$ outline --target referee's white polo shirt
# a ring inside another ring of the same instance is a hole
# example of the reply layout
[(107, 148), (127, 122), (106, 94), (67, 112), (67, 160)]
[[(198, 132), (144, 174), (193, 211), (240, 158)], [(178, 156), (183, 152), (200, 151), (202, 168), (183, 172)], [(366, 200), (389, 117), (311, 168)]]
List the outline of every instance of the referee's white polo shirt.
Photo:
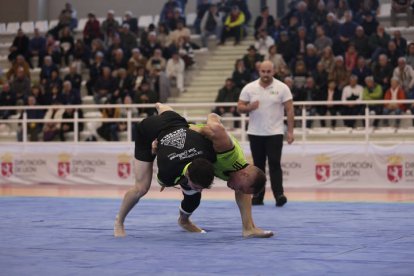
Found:
[(242, 101), (251, 103), (258, 100), (259, 101), (259, 105), (258, 109), (249, 112), (249, 124), (247, 133), (252, 135), (265, 136), (281, 134), (284, 134), (284, 127), (283, 123), (284, 111), (284, 103), (287, 101), (292, 99), (292, 94), (288, 86), (279, 80), (273, 78), (272, 84), (264, 88), (259, 84), (260, 79), (259, 79), (248, 84), (242, 89), (239, 99)]

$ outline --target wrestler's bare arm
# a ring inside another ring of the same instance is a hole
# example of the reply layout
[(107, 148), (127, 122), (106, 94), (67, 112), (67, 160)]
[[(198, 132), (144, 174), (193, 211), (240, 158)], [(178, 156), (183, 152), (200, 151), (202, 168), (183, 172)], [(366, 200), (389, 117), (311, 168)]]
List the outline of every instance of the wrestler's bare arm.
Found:
[(214, 113), (210, 113), (207, 118), (207, 123), (204, 127), (200, 128), (200, 133), (211, 141), (212, 141), (215, 152), (222, 152), (227, 151), (233, 148), (233, 143), (230, 137), (225, 128), (221, 122), (220, 116)]

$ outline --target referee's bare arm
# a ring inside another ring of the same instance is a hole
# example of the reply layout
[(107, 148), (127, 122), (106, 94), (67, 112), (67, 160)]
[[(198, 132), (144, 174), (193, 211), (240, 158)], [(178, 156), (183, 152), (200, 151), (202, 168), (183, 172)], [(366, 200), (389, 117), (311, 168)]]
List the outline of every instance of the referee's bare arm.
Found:
[(239, 100), (238, 102), (237, 109), (238, 113), (248, 113), (258, 108), (259, 106), (259, 101), (252, 102), (252, 103), (244, 101)]
[(293, 130), (294, 126), (294, 114), (293, 101), (291, 100), (289, 100), (285, 102), (284, 101), (284, 105), (287, 118), (287, 140), (288, 144), (292, 144), (294, 140)]

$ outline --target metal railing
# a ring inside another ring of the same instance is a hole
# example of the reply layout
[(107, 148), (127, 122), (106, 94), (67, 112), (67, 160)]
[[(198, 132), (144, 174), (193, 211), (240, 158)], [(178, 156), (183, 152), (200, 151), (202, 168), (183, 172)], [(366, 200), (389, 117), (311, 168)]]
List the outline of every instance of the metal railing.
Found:
[[(25, 106), (0, 106), (0, 110), (16, 110), (18, 113), (23, 112), (21, 119), (11, 118), (4, 120), (0, 120), (0, 124), (6, 124), (13, 123), (20, 124), (22, 128), (22, 143), (29, 143), (27, 136), (27, 124), (32, 123), (48, 123), (46, 122), (60, 123), (65, 122), (70, 123), (74, 123), (73, 142), (79, 143), (79, 124), (90, 122), (127, 122), (127, 142), (131, 142), (132, 138), (131, 131), (133, 123), (141, 121), (145, 117), (132, 117), (132, 108), (154, 108), (155, 104), (99, 104), (84, 104), (82, 105)], [(397, 100), (389, 101), (377, 100), (375, 101), (356, 101), (351, 103), (364, 106), (364, 114), (360, 115), (307, 115), (307, 107), (341, 105), (351, 104), (348, 102), (335, 101), (329, 102), (325, 101), (297, 102), (293, 103), (295, 107), (300, 107), (302, 112), (300, 116), (295, 116), (295, 122), (301, 122), (301, 138), (302, 142), (308, 142), (307, 121), (326, 120), (364, 120), (364, 142), (369, 143), (371, 131), (370, 121), (376, 119), (414, 119), (414, 114), (388, 115), (370, 115), (369, 105), (381, 105), (393, 103), (398, 104), (414, 105), (414, 100)], [(205, 122), (207, 114), (216, 107), (236, 107), (237, 103), (168, 103), (171, 107), (191, 122)], [(27, 110), (46, 110), (51, 109), (74, 109), (74, 119), (31, 119), (27, 118)], [(106, 108), (121, 108), (128, 109), (126, 118), (79, 118), (79, 110), (98, 110)], [(241, 142), (247, 142), (247, 137), (246, 128), (249, 118), (245, 114), (241, 114), (240, 117), (223, 117), (222, 121), (240, 121), (238, 130)], [(209, 109), (201, 116), (192, 116), (190, 111), (196, 109)]]

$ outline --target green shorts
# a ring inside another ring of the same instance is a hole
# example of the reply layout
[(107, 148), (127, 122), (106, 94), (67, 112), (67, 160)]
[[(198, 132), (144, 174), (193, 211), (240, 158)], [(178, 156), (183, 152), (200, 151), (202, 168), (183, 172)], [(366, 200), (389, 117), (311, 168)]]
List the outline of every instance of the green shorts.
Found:
[(247, 162), (243, 151), (237, 139), (231, 136), (234, 146), (232, 149), (226, 152), (220, 153), (217, 154), (217, 160), (214, 164), (215, 176), (223, 180), (229, 180), (229, 173), (239, 170), (247, 166)]

